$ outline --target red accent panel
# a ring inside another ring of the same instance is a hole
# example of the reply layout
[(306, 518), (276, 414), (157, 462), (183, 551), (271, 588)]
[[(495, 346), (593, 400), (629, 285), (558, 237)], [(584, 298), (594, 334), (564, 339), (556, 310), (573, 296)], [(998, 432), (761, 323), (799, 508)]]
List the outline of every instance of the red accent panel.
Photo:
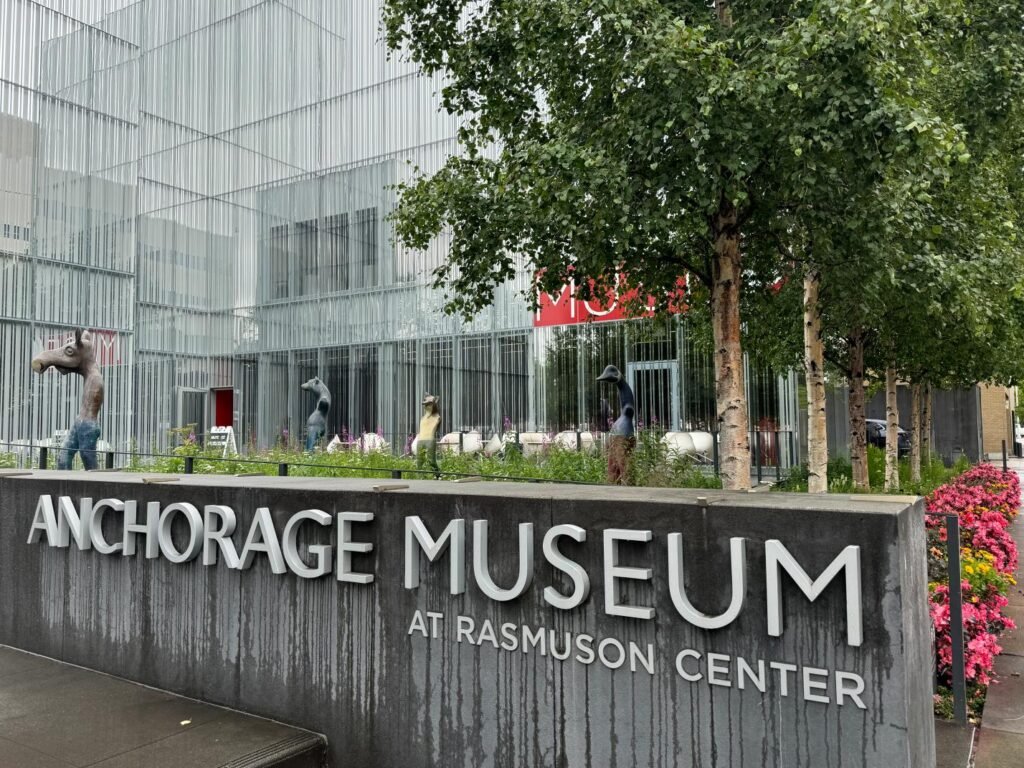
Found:
[[(590, 322), (602, 322), (628, 319), (620, 304), (620, 297), (630, 299), (637, 295), (638, 289), (626, 287), (624, 276), (618, 274), (615, 281), (616, 289), (603, 301), (585, 301), (576, 297), (576, 283), (573, 279), (556, 296), (540, 291), (537, 311), (534, 316), (533, 325), (539, 327), (566, 325)], [(677, 281), (677, 287), (670, 311), (674, 313), (686, 311), (685, 299), (686, 277), (680, 277)], [(653, 312), (648, 311), (641, 316), (652, 316)], [(653, 299), (649, 306), (653, 306)]]
[(214, 389), (215, 403), (215, 422), (214, 426), (223, 427), (228, 427), (233, 426), (233, 389)]

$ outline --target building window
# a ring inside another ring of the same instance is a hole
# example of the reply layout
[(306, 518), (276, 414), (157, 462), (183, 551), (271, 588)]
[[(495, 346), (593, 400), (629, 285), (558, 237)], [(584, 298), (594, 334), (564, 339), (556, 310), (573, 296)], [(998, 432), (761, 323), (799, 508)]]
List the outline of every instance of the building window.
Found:
[(6, 223), (2, 226), (4, 226), (4, 237), (6, 238), (10, 238), (11, 236), (11, 225)]
[(357, 211), (354, 216), (352, 251), (352, 288), (358, 288), (370, 287), (377, 285), (378, 245), (378, 221), (376, 208), (368, 208)]
[(347, 212), (325, 217), (323, 227), (321, 270), (320, 272), (322, 293), (330, 293), (347, 290), (349, 286), (349, 222)]
[(318, 229), (316, 219), (296, 223), (293, 241), (294, 254), (293, 261), (295, 271), (292, 296), (305, 296), (317, 293), (317, 249)]
[(21, 227), (15, 224), (13, 238), (17, 240), (21, 240)]
[(31, 231), (29, 227), (24, 227), (23, 230), (23, 235), (25, 240), (28, 241), (30, 240), (30, 233)]
[(269, 235), (265, 244), (266, 262), (266, 276), (267, 282), (264, 297), (269, 300), (283, 299), (288, 297), (288, 248), (289, 228), (287, 224), (270, 228)]

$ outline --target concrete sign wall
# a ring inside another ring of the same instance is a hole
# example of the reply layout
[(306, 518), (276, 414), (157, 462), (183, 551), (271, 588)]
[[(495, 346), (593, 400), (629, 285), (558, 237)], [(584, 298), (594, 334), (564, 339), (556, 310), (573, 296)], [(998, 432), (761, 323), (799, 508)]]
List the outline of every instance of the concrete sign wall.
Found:
[(186, 477), (172, 483), (144, 484), (134, 475), (49, 473), (0, 479), (0, 642), (326, 733), (335, 766), (645, 766), (746, 767), (933, 766), (931, 625), (928, 617), (922, 508), (909, 500), (596, 488), (413, 482), (399, 491), (373, 491), (374, 481)]

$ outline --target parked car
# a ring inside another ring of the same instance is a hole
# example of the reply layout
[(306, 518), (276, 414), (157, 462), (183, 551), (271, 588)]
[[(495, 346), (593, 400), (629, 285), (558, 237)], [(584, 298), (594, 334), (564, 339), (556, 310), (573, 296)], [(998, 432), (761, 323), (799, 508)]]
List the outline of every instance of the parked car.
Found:
[[(866, 419), (866, 424), (867, 440), (868, 444), (884, 449), (886, 446), (886, 431), (887, 433), (886, 421), (878, 419)], [(898, 427), (897, 448), (898, 446), (898, 456), (903, 457), (910, 454), (911, 450), (911, 441), (909, 433)]]

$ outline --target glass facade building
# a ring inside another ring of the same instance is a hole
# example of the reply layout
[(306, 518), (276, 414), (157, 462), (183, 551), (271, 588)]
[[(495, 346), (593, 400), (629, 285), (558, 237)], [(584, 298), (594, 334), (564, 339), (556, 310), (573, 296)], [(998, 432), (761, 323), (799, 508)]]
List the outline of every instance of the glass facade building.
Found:
[[(469, 323), (442, 314), (443, 295), (430, 286), (431, 272), (445, 256), (444, 236), (426, 252), (409, 252), (393, 244), (387, 218), (395, 202), (394, 186), (415, 172), (436, 170), (457, 149), (455, 120), (439, 109), (439, 81), (422, 77), (401, 55), (389, 55), (380, 39), (380, 0), (3, 0), (0, 10), (0, 441), (45, 441), (72, 422), (82, 386), (77, 378), (32, 374), (28, 363), (36, 351), (60, 343), (77, 327), (95, 329), (107, 388), (101, 438), (118, 450), (168, 448), (172, 430), (192, 423), (199, 434), (216, 425), (233, 425), (240, 446), (265, 447), (300, 435), (314, 401), (299, 385), (318, 374), (335, 396), (327, 433), (381, 432), (400, 451), (418, 421), (420, 397), (427, 391), (440, 395), (446, 429), (562, 431), (604, 425), (616, 398), (594, 381), (607, 362), (626, 370), (637, 390), (640, 420), (673, 428), (708, 429), (714, 424), (714, 392), (710, 356), (689, 340), (685, 320), (611, 321), (594, 311), (558, 296), (541, 316), (530, 311), (521, 293), (531, 282), (526, 272), (498, 291), (493, 306)], [(754, 424), (777, 429), (797, 428), (796, 379), (749, 367)]]

